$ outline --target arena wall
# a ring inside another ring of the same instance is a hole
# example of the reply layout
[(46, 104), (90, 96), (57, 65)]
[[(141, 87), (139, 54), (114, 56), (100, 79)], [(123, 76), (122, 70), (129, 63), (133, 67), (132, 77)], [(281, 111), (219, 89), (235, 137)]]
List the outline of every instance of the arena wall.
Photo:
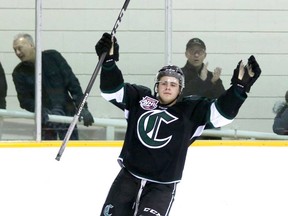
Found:
[[(287, 88), (288, 76), (283, 66), (287, 60), (288, 50), (287, 36), (288, 2), (283, 0), (269, 1), (248, 1), (224, 0), (220, 1), (210, 0), (205, 1), (193, 0), (172, 1), (172, 63), (180, 66), (184, 65), (186, 60), (184, 55), (185, 45), (191, 37), (200, 37), (205, 41), (208, 55), (206, 59), (209, 63), (209, 69), (213, 70), (216, 66), (222, 67), (222, 78), (225, 88), (229, 88), (232, 72), (239, 60), (246, 61), (251, 54), (256, 56), (262, 68), (262, 75), (252, 89), (235, 122), (226, 128), (266, 132), (272, 132), (274, 114), (271, 109), (276, 101), (283, 100)], [(85, 89), (98, 60), (94, 48), (95, 44), (104, 32), (110, 32), (122, 6), (124, 1), (108, 0), (104, 1), (86, 0), (81, 1), (71, 0), (49, 0), (42, 3), (42, 49), (58, 49), (70, 64), (79, 79), (83, 89)], [(120, 46), (120, 60), (118, 64), (125, 76), (126, 81), (153, 87), (154, 75), (165, 62), (165, 1), (146, 0), (144, 1), (131, 1), (120, 26), (117, 32), (117, 36)], [(20, 110), (13, 81), (11, 76), (13, 69), (19, 61), (15, 55), (12, 46), (13, 37), (20, 32), (26, 32), (35, 35), (35, 0), (20, 1), (16, 0), (0, 0), (0, 33), (1, 37), (0, 52), (0, 60), (5, 70), (8, 83), (7, 109), (14, 110)], [(100, 96), (98, 78), (95, 84), (88, 99), (90, 110), (95, 117), (112, 118), (123, 118), (123, 113), (103, 100)]]

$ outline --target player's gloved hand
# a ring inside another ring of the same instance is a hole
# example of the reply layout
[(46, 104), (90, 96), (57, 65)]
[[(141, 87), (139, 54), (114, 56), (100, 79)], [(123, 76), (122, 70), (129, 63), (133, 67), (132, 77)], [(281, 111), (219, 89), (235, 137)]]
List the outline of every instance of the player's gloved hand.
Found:
[(261, 70), (258, 63), (253, 55), (251, 55), (248, 60), (248, 62), (246, 66), (244, 67), (242, 60), (238, 63), (237, 67), (234, 70), (233, 76), (231, 80), (231, 84), (237, 86), (241, 88), (246, 92), (250, 92), (250, 89), (251, 87), (261, 74)]
[(84, 126), (86, 126), (87, 127), (92, 125), (93, 122), (94, 124), (94, 120), (92, 115), (88, 109), (89, 108), (83, 108), (80, 115), (79, 120), (81, 122), (83, 118)]
[[(104, 62), (117, 61), (119, 60), (119, 46), (115, 37), (113, 39), (113, 43), (111, 34), (107, 33), (104, 33), (101, 38), (97, 43), (95, 46), (95, 49), (98, 56), (100, 58), (103, 53), (107, 53), (106, 56), (104, 60)], [(113, 46), (112, 52), (110, 52), (111, 50), (112, 44)]]
[(47, 124), (49, 120), (49, 116), (47, 115), (51, 114), (51, 111), (47, 108), (43, 107), (42, 110), (42, 116), (41, 114), (42, 118), (42, 124)]

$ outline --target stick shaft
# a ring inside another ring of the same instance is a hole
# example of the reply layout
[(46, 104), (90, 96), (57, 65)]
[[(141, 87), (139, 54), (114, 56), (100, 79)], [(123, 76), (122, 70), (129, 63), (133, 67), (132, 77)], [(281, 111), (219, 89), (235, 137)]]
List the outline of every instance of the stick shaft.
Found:
[(86, 102), (90, 92), (92, 88), (96, 78), (102, 65), (104, 60), (107, 53), (103, 53), (100, 58), (99, 62), (97, 64), (90, 80), (85, 91), (84, 96), (81, 103), (80, 104), (76, 113), (73, 118), (72, 122), (71, 122), (66, 134), (64, 138), (61, 146), (55, 159), (59, 161), (65, 149), (67, 144), (76, 125), (78, 121), (79, 117)]
[(117, 29), (119, 26), (119, 24), (122, 20), (123, 14), (124, 16), (124, 10), (125, 12), (127, 8), (130, 1), (131, 0), (126, 0), (124, 3), (124, 4), (119, 14), (115, 23), (111, 32), (112, 37), (115, 36)]
[[(102, 65), (107, 54), (107, 52), (106, 52), (101, 55), (101, 56), (97, 64), (90, 80), (84, 93), (84, 96), (81, 103), (80, 104), (76, 113), (74, 116), (72, 121), (63, 140), (63, 141), (57, 155), (55, 159), (59, 161), (64, 151), (73, 131), (77, 123), (82, 110), (86, 102), (93, 85)], [(112, 37), (115, 35), (120, 22), (121, 22), (124, 12), (127, 8), (130, 1), (131, 0), (125, 0), (124, 4), (119, 14), (111, 32)]]

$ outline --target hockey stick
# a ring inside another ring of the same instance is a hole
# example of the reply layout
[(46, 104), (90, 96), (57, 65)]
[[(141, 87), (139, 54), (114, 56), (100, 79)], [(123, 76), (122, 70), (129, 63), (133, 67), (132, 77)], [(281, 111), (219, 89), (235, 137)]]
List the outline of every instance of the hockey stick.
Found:
[[(73, 131), (77, 123), (82, 110), (86, 102), (93, 85), (101, 67), (105, 58), (107, 54), (107, 52), (102, 54), (97, 64), (90, 80), (86, 89), (84, 93), (84, 96), (81, 103), (80, 104), (76, 113), (73, 118), (72, 122), (71, 122), (63, 141), (61, 146), (55, 159), (59, 161), (64, 151)], [(111, 32), (112, 38), (115, 36), (117, 28), (118, 28), (119, 24), (122, 20), (123, 15), (127, 8), (130, 1), (131, 0), (125, 0), (124, 4), (119, 14)]]

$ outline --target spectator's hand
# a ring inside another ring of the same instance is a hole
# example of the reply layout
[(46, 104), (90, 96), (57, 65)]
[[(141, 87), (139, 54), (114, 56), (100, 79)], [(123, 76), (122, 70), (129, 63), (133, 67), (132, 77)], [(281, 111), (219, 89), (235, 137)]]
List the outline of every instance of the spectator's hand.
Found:
[(54, 115), (58, 115), (65, 116), (66, 115), (62, 107), (60, 106), (56, 106), (52, 108), (54, 109), (51, 110), (51, 114)]
[(219, 80), (222, 70), (222, 68), (218, 67), (217, 66), (214, 70), (213, 76), (211, 80), (212, 83), (214, 83)]
[(47, 124), (49, 120), (49, 116), (47, 115), (51, 114), (51, 111), (48, 109), (44, 107), (42, 109), (42, 124)]
[(204, 65), (201, 71), (199, 77), (200, 75), (201, 80), (205, 81), (207, 78), (208, 72), (208, 68), (207, 70), (208, 66), (208, 62), (205, 64)]
[[(66, 115), (62, 107), (63, 106), (56, 106), (51, 109), (51, 114), (53, 115), (66, 116)], [(50, 124), (52, 125), (50, 126), (56, 129), (60, 129), (64, 128), (64, 125), (66, 124), (55, 122), (51, 122)]]
[(93, 116), (92, 115), (87, 108), (83, 108), (80, 115), (79, 119), (80, 123), (83, 118), (84, 124), (84, 126), (89, 127), (87, 126), (91, 126), (94, 122)]
[(248, 62), (246, 66), (244, 67), (242, 60), (238, 63), (237, 67), (234, 70), (233, 76), (231, 80), (231, 84), (234, 85), (238, 86), (242, 88), (247, 92), (249, 92), (251, 87), (261, 74), (261, 70), (258, 63), (253, 55), (251, 55), (248, 60)]
[(111, 36), (112, 38), (111, 34), (107, 33), (104, 33), (101, 38), (97, 43), (95, 46), (95, 49), (98, 56), (100, 58), (103, 53), (107, 53), (104, 61), (106, 62), (113, 61), (118, 61), (119, 59), (119, 46), (115, 37), (112, 40)]

